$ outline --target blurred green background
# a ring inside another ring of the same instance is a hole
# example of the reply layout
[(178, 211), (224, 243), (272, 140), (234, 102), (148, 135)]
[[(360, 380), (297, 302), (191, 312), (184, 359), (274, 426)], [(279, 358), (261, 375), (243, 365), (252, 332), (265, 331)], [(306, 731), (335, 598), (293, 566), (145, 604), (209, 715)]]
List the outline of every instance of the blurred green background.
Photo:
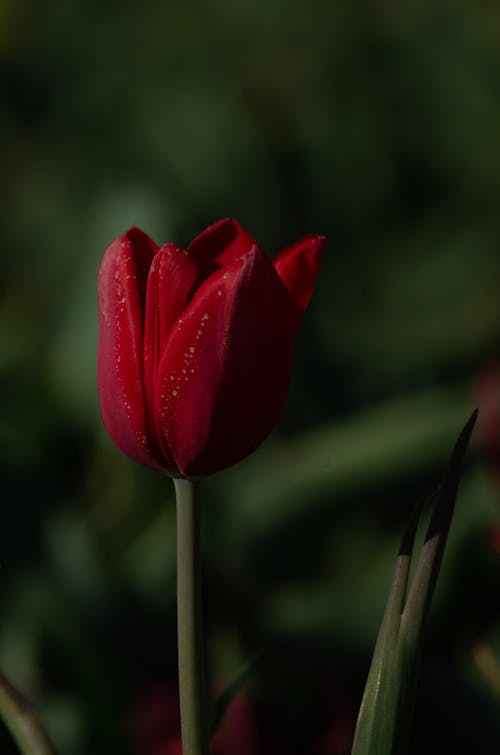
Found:
[[(159, 241), (186, 243), (205, 226), (223, 216), (236, 216), (271, 256), (306, 232), (325, 233), (328, 244), (323, 270), (297, 342), (293, 382), (286, 413), (274, 434), (252, 458), (204, 483), (205, 602), (212, 687), (219, 690), (257, 648), (264, 650), (246, 688), (252, 701), (264, 708), (287, 754), (342, 755), (360, 698), (400, 536), (411, 507), (434, 488), (454, 440), (472, 408), (471, 393), (478, 373), (498, 355), (500, 328), (500, 9), (495, 2), (388, 2), (182, 1), (1, 0), (0, 5), (0, 249), (0, 458), (2, 505), (0, 536), (0, 668), (39, 707), (62, 755), (149, 755), (131, 732), (133, 719), (152, 686), (175, 680), (175, 541), (172, 485), (124, 458), (111, 443), (100, 423), (95, 380), (97, 266), (108, 243), (134, 223)], [(500, 557), (488, 543), (488, 527), (498, 521), (499, 494), (478, 450), (470, 453), (428, 634), (415, 723), (414, 752), (497, 753), (500, 746)], [(16, 751), (2, 728), (0, 751), (8, 755)]]

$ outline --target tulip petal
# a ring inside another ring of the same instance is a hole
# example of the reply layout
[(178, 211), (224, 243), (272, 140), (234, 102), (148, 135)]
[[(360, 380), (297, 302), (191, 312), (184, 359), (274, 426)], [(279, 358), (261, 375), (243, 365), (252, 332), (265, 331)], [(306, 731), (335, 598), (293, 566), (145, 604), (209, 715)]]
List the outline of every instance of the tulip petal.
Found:
[(150, 437), (155, 439), (160, 455), (164, 457), (165, 468), (172, 473), (178, 471), (159, 427), (157, 409), (155, 403), (155, 389), (157, 378), (157, 373), (163, 347), (166, 343), (176, 322), (181, 315), (194, 291), (199, 275), (197, 266), (188, 252), (173, 244), (166, 244), (158, 251), (151, 264), (147, 288), (144, 336), (144, 384)]
[(155, 457), (148, 434), (143, 387), (142, 353), (143, 349), (143, 314), (145, 306), (147, 273), (152, 260), (158, 249), (155, 243), (139, 229), (132, 228), (123, 236), (114, 241), (106, 251), (99, 270), (98, 283), (99, 316), (100, 324), (97, 373), (101, 411), (104, 423), (112, 439), (125, 454), (137, 462), (156, 468), (161, 468), (160, 460)]
[(215, 271), (217, 267), (221, 267), (229, 264), (252, 249), (257, 244), (254, 240), (234, 219), (226, 218), (208, 227), (194, 239), (188, 247), (205, 277)]
[(200, 287), (183, 315), (182, 324), (176, 328), (165, 348), (159, 368), (157, 387), (161, 426), (181, 472), (187, 476), (204, 476), (234, 463), (253, 451), (271, 431), (281, 412), (286, 398), (291, 370), (291, 357), (295, 328), (292, 324), (296, 307), (286, 292), (272, 264), (256, 246), (247, 254), (210, 276)]
[(298, 307), (300, 315), (307, 308), (321, 264), (325, 245), (325, 237), (312, 235), (307, 235), (278, 254), (273, 263), (277, 272), (292, 298)]

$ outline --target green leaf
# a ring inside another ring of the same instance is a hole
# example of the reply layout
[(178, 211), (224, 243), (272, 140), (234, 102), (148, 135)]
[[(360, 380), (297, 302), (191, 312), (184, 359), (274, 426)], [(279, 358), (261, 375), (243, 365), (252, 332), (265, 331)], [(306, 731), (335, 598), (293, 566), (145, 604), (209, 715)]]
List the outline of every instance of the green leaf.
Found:
[(411, 726), (423, 627), (430, 607), (455, 505), (462, 463), (477, 415), (475, 411), (460, 434), (444, 474), (424, 543), (422, 547), (411, 585), (408, 590), (408, 579), (416, 532), (422, 507), (415, 510), (403, 537), (396, 561), (393, 578), (384, 615), (377, 639), (373, 657), (358, 717), (352, 755), (394, 755), (405, 752)]
[(397, 709), (394, 703), (398, 700), (400, 680), (398, 657), (393, 651), (397, 647), (401, 616), (406, 595), (412, 552), (421, 508), (419, 507), (414, 513), (403, 536), (396, 561), (389, 595), (384, 615), (379, 632), (358, 718), (352, 755), (380, 755), (389, 752), (388, 746), (393, 740)]
[(5, 724), (9, 730), (20, 751), (24, 755), (56, 755), (56, 752), (41, 721), (33, 708), (17, 691), (4, 676), (0, 673), (0, 714)]

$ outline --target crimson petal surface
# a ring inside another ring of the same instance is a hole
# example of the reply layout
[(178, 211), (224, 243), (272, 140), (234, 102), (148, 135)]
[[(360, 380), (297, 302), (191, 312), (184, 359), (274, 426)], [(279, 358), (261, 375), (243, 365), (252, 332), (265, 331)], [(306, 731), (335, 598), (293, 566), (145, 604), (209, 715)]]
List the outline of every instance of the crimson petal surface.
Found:
[(101, 411), (104, 423), (112, 439), (125, 454), (137, 462), (156, 468), (161, 468), (161, 460), (157, 458), (149, 441), (143, 387), (143, 316), (146, 293), (146, 284), (149, 267), (158, 247), (148, 236), (138, 229), (132, 228), (108, 247), (101, 263), (98, 279), (98, 294), (100, 327), (97, 370)]
[(196, 265), (188, 252), (173, 244), (166, 244), (158, 252), (154, 258), (150, 269), (147, 288), (144, 342), (144, 379), (146, 403), (150, 438), (153, 439), (164, 461), (165, 469), (171, 473), (179, 473), (159, 425), (159, 414), (155, 399), (155, 391), (158, 369), (163, 349), (194, 291), (199, 275)]
[(186, 476), (204, 476), (234, 463), (253, 451), (271, 431), (281, 413), (286, 397), (290, 375), (293, 334), (290, 329), (295, 307), (269, 259), (255, 246), (246, 255), (211, 275), (197, 292), (183, 316), (183, 323), (172, 335), (163, 355), (158, 374), (158, 384), (161, 426), (180, 470)]

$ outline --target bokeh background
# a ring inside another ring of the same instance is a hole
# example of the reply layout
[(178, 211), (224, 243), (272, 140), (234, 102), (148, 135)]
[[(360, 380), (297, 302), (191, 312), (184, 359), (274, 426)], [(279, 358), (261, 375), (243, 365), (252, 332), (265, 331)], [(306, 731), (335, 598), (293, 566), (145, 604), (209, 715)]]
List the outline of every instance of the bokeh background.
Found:
[[(454, 440), (476, 402), (484, 417), (468, 460), (427, 639), (418, 696), (413, 752), (497, 753), (500, 745), (500, 502), (498, 469), (500, 373), (487, 372), (500, 354), (500, 11), (496, 2), (286, 2), (282, 0), (150, 0), (144, 3), (82, 0), (2, 0), (0, 4), (0, 290), (0, 492), (0, 669), (38, 706), (62, 755), (168, 755), (176, 675), (174, 500), (170, 483), (130, 462), (113, 447), (100, 423), (95, 380), (97, 327), (95, 279), (106, 244), (134, 223), (158, 240), (185, 244), (207, 224), (227, 215), (237, 217), (271, 256), (306, 232), (325, 233), (329, 242), (321, 277), (297, 342), (293, 382), (286, 412), (272, 437), (251, 458), (203, 484), (205, 595), (211, 686), (214, 696), (256, 651), (262, 651), (245, 686), (247, 743), (232, 752), (342, 755), (347, 752), (401, 532), (415, 502), (432, 494)], [(16, 751), (6, 731), (0, 728), (0, 751), (8, 755)]]

